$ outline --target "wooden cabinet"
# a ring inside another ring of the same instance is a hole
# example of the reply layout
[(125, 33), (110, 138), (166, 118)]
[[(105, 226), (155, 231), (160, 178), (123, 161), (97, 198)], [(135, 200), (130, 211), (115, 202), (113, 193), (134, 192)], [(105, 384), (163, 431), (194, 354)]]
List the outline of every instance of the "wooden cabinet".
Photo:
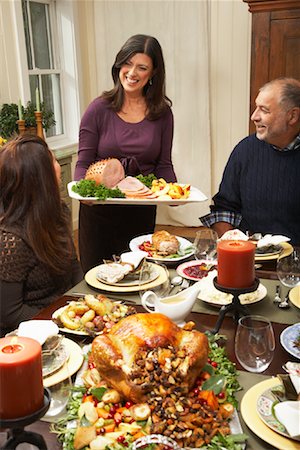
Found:
[[(252, 33), (251, 56), (250, 103), (250, 114), (255, 108), (255, 100), (259, 88), (265, 83), (275, 78), (282, 76), (289, 76), (295, 78), (300, 79), (300, 0), (242, 0), (249, 5), (249, 10), (252, 15)], [(254, 127), (250, 121), (250, 132), (254, 132)]]

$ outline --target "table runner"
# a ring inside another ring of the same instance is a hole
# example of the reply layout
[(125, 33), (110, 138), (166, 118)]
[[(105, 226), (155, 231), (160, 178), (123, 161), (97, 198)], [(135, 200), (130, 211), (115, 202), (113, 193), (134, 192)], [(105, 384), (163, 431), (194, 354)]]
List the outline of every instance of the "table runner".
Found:
[[(247, 391), (249, 389), (254, 385), (271, 377), (268, 376), (242, 371), (239, 371), (239, 382), (243, 389), (236, 394), (239, 404), (239, 406), (244, 395)], [(248, 437), (246, 450), (276, 450), (274, 447), (267, 443), (262, 440), (257, 436), (248, 428), (239, 412), (239, 417), (243, 431)]]
[[(261, 315), (268, 317), (272, 322), (288, 324), (292, 324), (300, 322), (300, 309), (291, 304), (290, 309), (280, 309), (273, 301), (277, 285), (280, 284), (278, 280), (260, 279), (261, 283), (267, 288), (267, 296), (262, 300), (249, 306), (248, 304), (249, 313)], [(198, 299), (193, 308), (193, 312), (206, 313), (208, 314), (219, 315), (219, 308), (210, 305), (202, 300)], [(94, 294), (98, 291), (92, 288), (83, 280), (67, 292), (66, 295), (74, 293), (85, 293)], [(103, 293), (110, 298), (128, 299), (133, 301), (140, 306), (141, 303), (139, 293), (129, 294), (115, 293), (111, 295), (108, 291)], [(289, 289), (281, 285), (281, 295), (283, 299)], [(170, 275), (171, 279), (177, 272), (173, 269), (169, 269)]]

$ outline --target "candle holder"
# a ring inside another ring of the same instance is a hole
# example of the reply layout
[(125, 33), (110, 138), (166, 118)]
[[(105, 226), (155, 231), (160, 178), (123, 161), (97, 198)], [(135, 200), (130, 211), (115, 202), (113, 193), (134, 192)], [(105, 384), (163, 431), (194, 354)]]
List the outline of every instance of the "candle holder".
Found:
[(44, 388), (44, 403), (42, 407), (37, 411), (31, 414), (24, 417), (20, 417), (15, 419), (0, 419), (0, 428), (9, 428), (8, 434), (8, 438), (6, 442), (2, 448), (4, 450), (15, 450), (19, 444), (23, 443), (27, 443), (35, 445), (38, 449), (43, 450), (48, 450), (44, 439), (41, 435), (37, 433), (24, 430), (24, 427), (33, 423), (45, 415), (50, 406), (51, 396), (49, 390), (46, 388)]
[(25, 133), (26, 129), (25, 124), (25, 120), (17, 120), (18, 130), (19, 134), (22, 135)]
[(244, 288), (235, 288), (227, 287), (220, 285), (217, 281), (217, 277), (215, 277), (213, 281), (214, 285), (219, 291), (231, 294), (233, 295), (233, 299), (231, 303), (227, 305), (223, 305), (220, 310), (217, 322), (214, 328), (210, 333), (214, 334), (218, 333), (224, 319), (226, 313), (233, 312), (235, 322), (236, 320), (237, 322), (240, 316), (248, 315), (248, 308), (240, 303), (239, 295), (247, 293), (253, 292), (258, 289), (259, 283), (259, 279), (255, 278), (254, 282), (251, 286)]
[(35, 111), (34, 113), (36, 121), (37, 130), (36, 132), (37, 136), (38, 136), (44, 140), (44, 135), (42, 121), (42, 112), (38, 111)]

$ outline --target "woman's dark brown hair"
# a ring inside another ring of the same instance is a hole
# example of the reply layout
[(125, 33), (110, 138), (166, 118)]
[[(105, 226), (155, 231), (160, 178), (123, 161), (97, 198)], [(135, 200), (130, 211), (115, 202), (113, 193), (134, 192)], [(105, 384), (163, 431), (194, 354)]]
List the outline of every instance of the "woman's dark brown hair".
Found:
[(25, 238), (39, 260), (46, 264), (53, 273), (62, 274), (65, 270), (66, 262), (71, 259), (72, 239), (69, 216), (66, 207), (61, 201), (59, 184), (57, 180), (53, 162), (53, 156), (46, 143), (38, 137), (29, 135), (18, 137), (10, 141), (0, 149), (0, 224), (4, 225), (21, 227)]
[(153, 65), (153, 75), (150, 85), (149, 81), (144, 88), (143, 93), (145, 97), (148, 112), (146, 117), (150, 120), (154, 120), (161, 116), (166, 110), (167, 106), (171, 106), (173, 102), (166, 96), (165, 89), (165, 66), (161, 46), (155, 37), (139, 34), (131, 37), (127, 40), (117, 55), (112, 70), (112, 76), (114, 83), (114, 87), (112, 90), (103, 92), (101, 97), (107, 99), (112, 109), (117, 112), (121, 110), (124, 99), (124, 91), (119, 78), (119, 73), (122, 66), (133, 56), (138, 53), (143, 53), (151, 58)]

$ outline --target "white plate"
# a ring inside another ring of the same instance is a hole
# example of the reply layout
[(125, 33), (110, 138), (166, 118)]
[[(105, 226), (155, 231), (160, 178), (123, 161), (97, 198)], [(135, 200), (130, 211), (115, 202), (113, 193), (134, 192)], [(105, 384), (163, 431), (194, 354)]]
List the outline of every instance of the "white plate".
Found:
[(203, 279), (203, 277), (199, 278), (190, 276), (184, 272), (186, 268), (197, 266), (198, 266), (204, 263), (210, 266), (211, 265), (217, 265), (217, 261), (215, 260), (192, 260), (194, 261), (190, 261), (183, 263), (179, 266), (178, 266), (176, 270), (178, 274), (184, 278), (194, 281), (198, 281), (202, 279)]
[(49, 387), (54, 385), (62, 381), (71, 376), (77, 372), (81, 366), (83, 362), (83, 356), (82, 351), (79, 345), (73, 341), (65, 337), (62, 342), (65, 347), (66, 351), (69, 355), (67, 362), (63, 367), (51, 375), (47, 376), (48, 377), (43, 378), (43, 383), (44, 387)]
[(282, 436), (267, 426), (260, 418), (256, 407), (259, 396), (268, 389), (277, 386), (280, 382), (279, 378), (274, 377), (263, 381), (251, 387), (244, 395), (241, 402), (241, 414), (247, 426), (261, 439), (279, 450), (300, 450), (300, 442)]
[(74, 199), (79, 200), (92, 201), (96, 204), (107, 204), (130, 205), (158, 205), (162, 204), (167, 205), (183, 205), (189, 203), (196, 203), (201, 202), (207, 200), (207, 198), (198, 188), (191, 186), (190, 192), (190, 196), (188, 198), (178, 199), (174, 199), (160, 200), (159, 198), (153, 199), (141, 199), (119, 198), (109, 198), (105, 200), (99, 200), (95, 197), (83, 197), (76, 193), (72, 190), (72, 186), (76, 184), (76, 180), (68, 183), (67, 187), (69, 196)]
[[(129, 247), (131, 251), (135, 251), (139, 250), (140, 251), (139, 247), (143, 242), (148, 241), (152, 242), (152, 234), (148, 234), (146, 235), (142, 235), (134, 238), (130, 241), (129, 246)], [(190, 249), (192, 250), (186, 254), (182, 256), (171, 258), (167, 257), (169, 256), (163, 257), (152, 257), (148, 256), (147, 258), (148, 260), (168, 262), (176, 262), (181, 261), (193, 255), (194, 253), (194, 249)], [(189, 247), (192, 247), (193, 244), (188, 240), (184, 238), (178, 236), (174, 236), (178, 239), (180, 246), (179, 248), (181, 252), (182, 251)]]
[[(140, 289), (140, 284), (128, 286), (117, 285), (109, 285), (105, 283), (99, 281), (96, 276), (98, 268), (96, 266), (88, 271), (85, 275), (85, 280), (88, 285), (99, 290), (111, 292), (121, 292), (125, 293), (134, 292), (138, 292)], [(144, 284), (143, 287), (144, 290), (150, 290), (153, 288), (162, 284), (166, 281), (166, 276), (165, 269), (158, 264), (150, 263), (153, 269), (159, 275), (155, 279), (151, 281)]]
[(274, 254), (265, 254), (255, 255), (255, 261), (262, 261), (277, 260), (280, 255), (280, 258), (287, 256), (289, 256), (293, 251), (293, 246), (290, 244), (286, 242), (283, 242), (279, 244), (282, 248), (283, 249), (282, 252)]
[(297, 348), (293, 346), (293, 342), (299, 337), (300, 333), (300, 323), (296, 323), (296, 324), (290, 326), (283, 330), (280, 336), (280, 340), (281, 344), (288, 353), (289, 353), (300, 360), (300, 348), (297, 349)]

